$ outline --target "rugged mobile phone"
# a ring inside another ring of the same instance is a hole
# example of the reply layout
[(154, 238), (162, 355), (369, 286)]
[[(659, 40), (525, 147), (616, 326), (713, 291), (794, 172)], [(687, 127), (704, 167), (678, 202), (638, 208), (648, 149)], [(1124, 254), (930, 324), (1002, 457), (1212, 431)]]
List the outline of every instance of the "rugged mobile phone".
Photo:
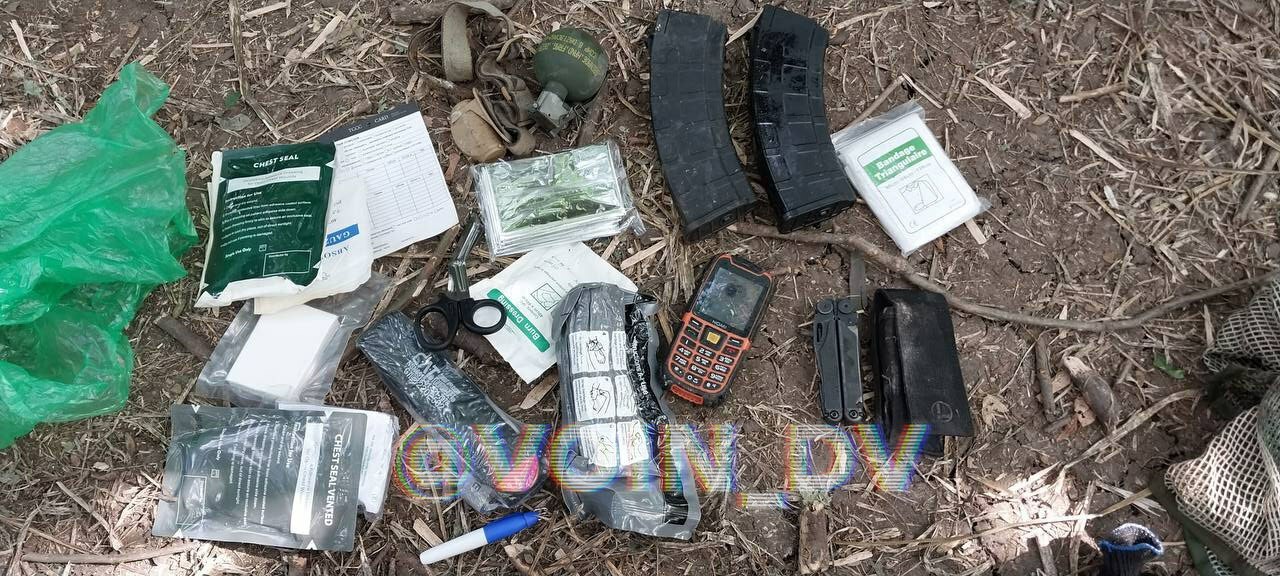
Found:
[(772, 277), (748, 260), (723, 253), (711, 262), (699, 288), (683, 317), (681, 326), (663, 367), (671, 392), (696, 405), (716, 405), (722, 400), (750, 344), (750, 339), (758, 325), (772, 293)]

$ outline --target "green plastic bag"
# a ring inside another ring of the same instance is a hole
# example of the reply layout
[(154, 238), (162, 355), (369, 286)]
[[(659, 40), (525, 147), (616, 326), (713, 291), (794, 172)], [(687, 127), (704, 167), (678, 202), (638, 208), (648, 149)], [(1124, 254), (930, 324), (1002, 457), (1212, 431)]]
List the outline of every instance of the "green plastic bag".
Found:
[(82, 122), (56, 128), (22, 147), (0, 166), (0, 448), (5, 448), (40, 422), (67, 421), (113, 412), (123, 407), (128, 394), (134, 356), (124, 331), (151, 288), (186, 275), (178, 257), (195, 242), (195, 232), (185, 203), (185, 154), (152, 118), (170, 93), (167, 85), (136, 63), (126, 66)]

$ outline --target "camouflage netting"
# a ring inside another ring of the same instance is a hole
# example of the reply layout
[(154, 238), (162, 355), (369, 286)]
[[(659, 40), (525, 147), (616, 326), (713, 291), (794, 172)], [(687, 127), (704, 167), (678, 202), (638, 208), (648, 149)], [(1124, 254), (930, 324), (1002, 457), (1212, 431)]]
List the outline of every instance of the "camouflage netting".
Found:
[(1205, 547), (1202, 554), (1193, 553), (1202, 576), (1248, 576), (1280, 573), (1280, 466), (1280, 336), (1280, 279), (1265, 286), (1246, 307), (1230, 316), (1205, 354), (1205, 363), (1215, 374), (1210, 380), (1210, 397), (1219, 413), (1239, 413), (1218, 435), (1200, 457), (1171, 466), (1153, 489), (1183, 526), (1187, 539)]
[(1248, 306), (1230, 316), (1219, 330), (1214, 343), (1205, 353), (1204, 362), (1213, 375), (1209, 380), (1209, 397), (1221, 415), (1234, 416), (1258, 404), (1273, 382), (1280, 377), (1280, 280), (1275, 280), (1260, 289)]

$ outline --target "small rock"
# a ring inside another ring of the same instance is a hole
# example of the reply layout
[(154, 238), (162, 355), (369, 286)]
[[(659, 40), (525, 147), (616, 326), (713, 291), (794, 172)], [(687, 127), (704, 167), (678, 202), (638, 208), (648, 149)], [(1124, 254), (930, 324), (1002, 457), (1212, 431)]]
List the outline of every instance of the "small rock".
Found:
[(1266, 246), (1265, 251), (1265, 257), (1269, 260), (1274, 260), (1280, 257), (1280, 243), (1271, 243)]
[(216, 120), (219, 126), (228, 131), (237, 132), (247, 127), (252, 121), (247, 114), (240, 113), (229, 117), (225, 116), (219, 116)]

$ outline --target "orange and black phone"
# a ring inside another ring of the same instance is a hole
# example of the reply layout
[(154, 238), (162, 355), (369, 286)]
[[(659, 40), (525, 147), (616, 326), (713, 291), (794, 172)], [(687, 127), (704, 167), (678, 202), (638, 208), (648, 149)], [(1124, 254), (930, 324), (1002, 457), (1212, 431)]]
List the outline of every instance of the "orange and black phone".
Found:
[(682, 324), (673, 342), (664, 366), (665, 377), (672, 393), (694, 404), (714, 406), (722, 401), (751, 344), (751, 338), (759, 324), (772, 294), (772, 276), (744, 258), (722, 253), (710, 263), (699, 288), (682, 318)]

